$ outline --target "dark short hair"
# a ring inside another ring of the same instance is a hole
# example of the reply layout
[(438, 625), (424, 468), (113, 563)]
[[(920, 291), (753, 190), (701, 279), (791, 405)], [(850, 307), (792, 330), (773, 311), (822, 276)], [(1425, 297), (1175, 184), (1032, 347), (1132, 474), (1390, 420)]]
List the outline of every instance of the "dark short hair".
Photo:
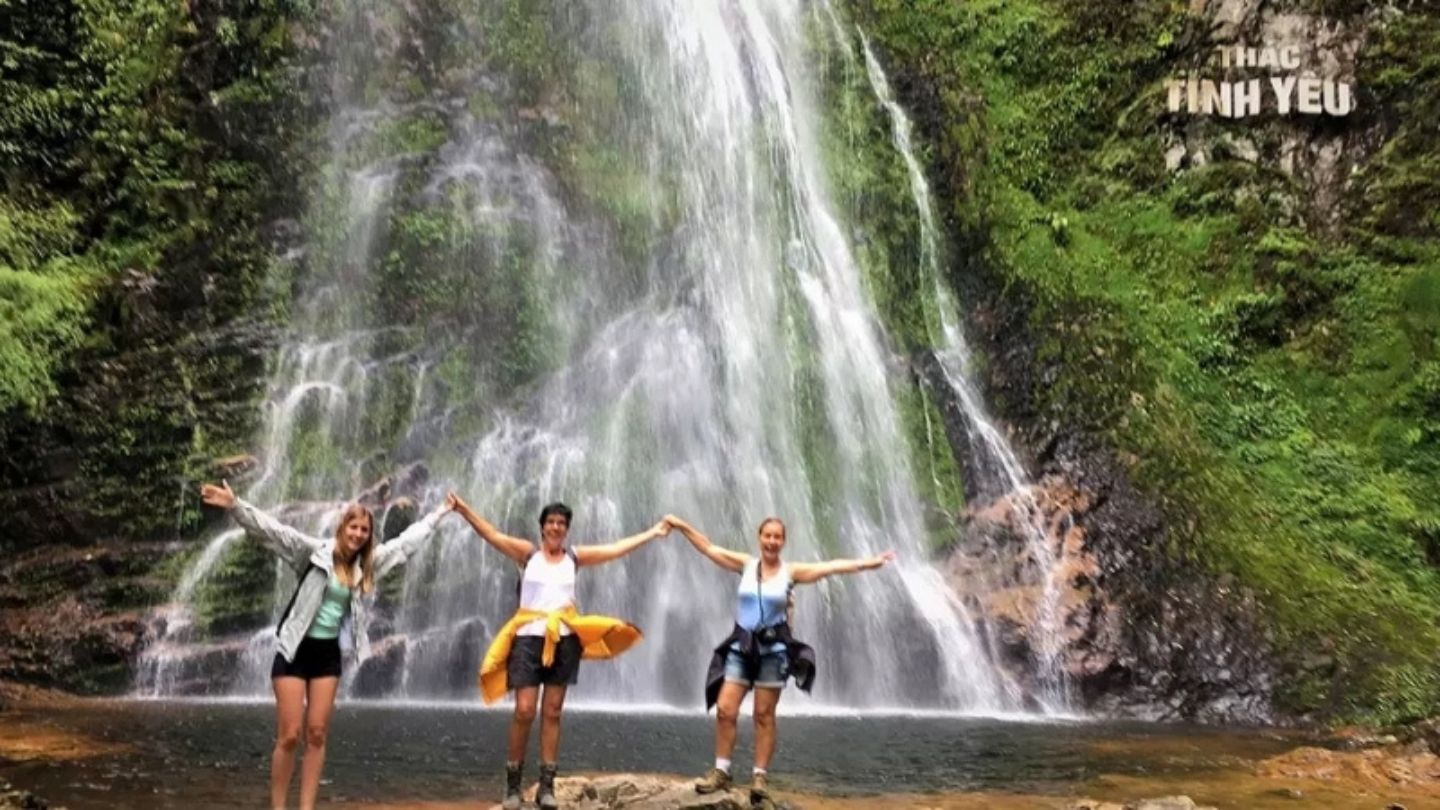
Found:
[(757, 532), (757, 537), (762, 533), (767, 525), (774, 523), (779, 525), (782, 533), (782, 537), (786, 537), (788, 533), (785, 523), (778, 517), (771, 516), (765, 518), (759, 525)]
[(540, 513), (539, 520), (539, 525), (543, 526), (547, 518), (553, 514), (563, 515), (568, 529), (573, 520), (573, 512), (569, 507), (560, 502), (554, 502), (543, 507)]

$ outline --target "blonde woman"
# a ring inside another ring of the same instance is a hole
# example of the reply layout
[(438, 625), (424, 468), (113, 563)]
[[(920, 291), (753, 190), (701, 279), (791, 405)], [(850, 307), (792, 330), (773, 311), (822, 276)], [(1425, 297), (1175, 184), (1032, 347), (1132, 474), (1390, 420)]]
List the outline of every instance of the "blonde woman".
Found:
[(372, 512), (360, 504), (346, 505), (332, 538), (314, 538), (283, 524), (236, 496), (224, 481), (220, 486), (202, 485), (201, 492), (203, 503), (225, 509), (246, 532), (267, 547), (296, 572), (300, 580), (277, 625), (277, 648), (271, 672), (277, 712), (277, 734), (272, 756), (270, 787), (272, 809), (283, 810), (303, 729), (306, 748), (301, 771), (300, 810), (314, 810), (325, 757), (327, 734), (342, 669), (341, 634), (347, 626), (351, 652), (358, 663), (368, 657), (367, 606), (365, 598), (385, 574), (411, 557), (432, 534), (440, 518), (455, 508), (453, 497), (390, 541), (377, 545)]
[(762, 521), (757, 532), (758, 556), (722, 548), (681, 518), (668, 514), (663, 520), (681, 532), (697, 551), (722, 569), (739, 575), (733, 631), (714, 649), (706, 681), (706, 706), (716, 706), (715, 765), (695, 786), (698, 793), (713, 793), (731, 786), (731, 758), (735, 744), (739, 708), (746, 695), (754, 689), (753, 711), (755, 750), (751, 797), (754, 802), (768, 798), (768, 770), (776, 745), (776, 707), (788, 679), (793, 676), (801, 690), (810, 691), (816, 672), (814, 650), (792, 636), (788, 616), (793, 585), (814, 583), (828, 576), (878, 569), (895, 558), (893, 550), (865, 559), (845, 559), (811, 563), (785, 563), (780, 556), (786, 541), (786, 527), (779, 518), (769, 517)]

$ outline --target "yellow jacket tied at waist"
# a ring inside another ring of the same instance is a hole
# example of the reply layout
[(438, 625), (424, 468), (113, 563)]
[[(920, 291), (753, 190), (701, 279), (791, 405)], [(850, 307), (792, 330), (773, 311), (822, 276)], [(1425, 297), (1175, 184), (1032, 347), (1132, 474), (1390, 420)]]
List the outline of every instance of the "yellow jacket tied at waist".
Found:
[(552, 666), (554, 659), (555, 649), (561, 638), (561, 624), (569, 627), (582, 644), (582, 659), (604, 659), (618, 656), (640, 641), (642, 634), (638, 627), (619, 619), (596, 615), (580, 615), (572, 605), (549, 613), (525, 609), (518, 610), (499, 631), (487, 651), (479, 672), (479, 686), (485, 703), (492, 703), (503, 697), (508, 690), (507, 662), (517, 630), (533, 621), (543, 619), (546, 623), (541, 665)]

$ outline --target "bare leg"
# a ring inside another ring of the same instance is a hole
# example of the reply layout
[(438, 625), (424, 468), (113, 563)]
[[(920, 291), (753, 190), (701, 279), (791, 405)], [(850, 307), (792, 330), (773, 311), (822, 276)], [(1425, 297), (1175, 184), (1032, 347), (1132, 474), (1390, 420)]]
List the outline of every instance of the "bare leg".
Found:
[(276, 741), (273, 749), (270, 783), (271, 805), (274, 810), (285, 810), (289, 781), (293, 773), (295, 755), (299, 745), (305, 706), (305, 680), (293, 677), (279, 677), (271, 680), (276, 700)]
[(515, 690), (515, 708), (509, 731), (508, 762), (523, 762), (531, 727), (536, 715), (539, 687), (524, 687)]
[(756, 687), (754, 694), (753, 708), (755, 735), (755, 767), (767, 771), (776, 746), (776, 722), (775, 713), (782, 690), (768, 687)]
[(730, 759), (735, 745), (738, 713), (742, 701), (749, 691), (749, 687), (731, 682), (724, 682), (717, 699), (716, 710), (715, 754), (717, 759)]
[(305, 720), (305, 734), (306, 746), (301, 768), (300, 810), (314, 810), (326, 754), (327, 734), (339, 681), (335, 676), (309, 680)]
[(558, 760), (558, 752), (561, 736), (561, 718), (567, 687), (558, 685), (546, 685), (544, 689), (541, 709), (540, 762), (544, 764), (555, 764)]

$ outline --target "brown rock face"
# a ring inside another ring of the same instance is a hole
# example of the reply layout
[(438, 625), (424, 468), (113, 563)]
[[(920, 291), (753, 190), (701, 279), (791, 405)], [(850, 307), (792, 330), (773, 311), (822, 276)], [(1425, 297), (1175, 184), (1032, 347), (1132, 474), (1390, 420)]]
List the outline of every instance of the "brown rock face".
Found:
[(1254, 600), (1239, 590), (1186, 573), (1184, 567), (1149, 549), (1161, 534), (1152, 510), (1132, 491), (1114, 464), (1093, 455), (1061, 472), (1050, 473), (1026, 493), (1009, 493), (973, 506), (965, 515), (962, 536), (943, 560), (950, 580), (975, 613), (985, 618), (992, 633), (991, 646), (1014, 677), (1035, 692), (1040, 662), (1046, 658), (1087, 709), (1141, 717), (1213, 720), (1269, 720), (1269, 674), (1264, 637), (1253, 629)]
[(0, 576), (0, 677), (89, 693), (115, 691), (129, 685), (131, 666), (150, 633), (143, 606), (158, 599), (167, 586), (149, 573), (164, 545), (136, 545), (125, 547), (43, 547), (13, 560)]

